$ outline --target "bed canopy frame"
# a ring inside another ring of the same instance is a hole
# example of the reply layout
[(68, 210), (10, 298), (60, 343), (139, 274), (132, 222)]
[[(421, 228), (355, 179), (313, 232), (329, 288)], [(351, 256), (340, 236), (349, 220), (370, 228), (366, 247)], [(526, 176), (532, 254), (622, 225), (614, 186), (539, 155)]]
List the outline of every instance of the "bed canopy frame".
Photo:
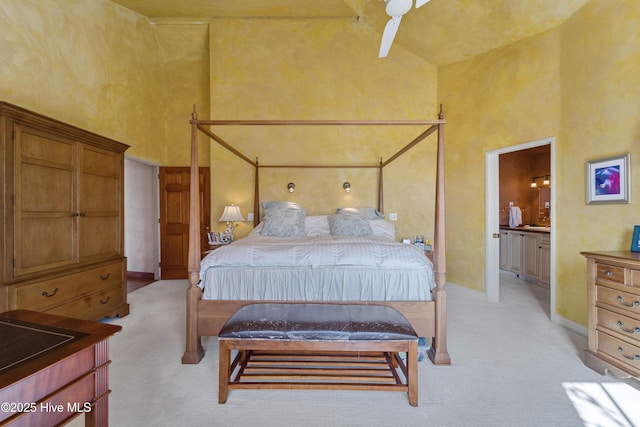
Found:
[[(254, 226), (258, 225), (260, 208), (259, 185), (259, 169), (264, 168), (378, 168), (378, 210), (384, 212), (383, 177), (383, 168), (392, 162), (433, 133), (437, 131), (436, 187), (433, 266), (436, 287), (432, 292), (433, 300), (428, 302), (435, 305), (431, 313), (426, 313), (427, 321), (432, 323), (433, 339), (428, 355), (434, 364), (451, 364), (446, 345), (446, 323), (447, 319), (445, 282), (446, 278), (445, 235), (444, 152), (444, 121), (443, 108), (441, 104), (437, 120), (199, 120), (194, 104), (191, 121), (190, 198), (188, 272), (189, 287), (187, 291), (187, 332), (186, 347), (182, 363), (198, 363), (204, 355), (204, 350), (201, 344), (201, 336), (216, 335), (219, 329), (229, 313), (212, 313), (213, 306), (212, 301), (201, 300), (202, 291), (199, 287), (200, 279), (201, 241), (198, 160), (198, 131), (225, 148), (250, 165), (255, 168), (254, 199)], [(218, 135), (211, 131), (211, 126), (426, 126), (428, 128), (384, 162), (381, 158), (379, 164), (359, 165), (335, 164), (260, 164), (258, 159), (251, 160)], [(236, 302), (236, 308), (253, 301)]]

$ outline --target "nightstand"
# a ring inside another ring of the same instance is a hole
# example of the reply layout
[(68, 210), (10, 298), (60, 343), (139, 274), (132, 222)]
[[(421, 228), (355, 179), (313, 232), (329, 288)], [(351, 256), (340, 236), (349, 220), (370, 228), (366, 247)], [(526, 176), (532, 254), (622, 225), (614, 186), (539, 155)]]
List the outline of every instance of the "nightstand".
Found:
[(232, 242), (218, 242), (214, 243), (208, 243), (210, 250), (209, 248), (209, 252), (217, 249), (220, 247), (225, 246), (231, 243)]
[(202, 253), (202, 257), (204, 258), (207, 255), (220, 247), (225, 246), (231, 243), (232, 242), (218, 242), (214, 243), (208, 243), (209, 248), (210, 249)]

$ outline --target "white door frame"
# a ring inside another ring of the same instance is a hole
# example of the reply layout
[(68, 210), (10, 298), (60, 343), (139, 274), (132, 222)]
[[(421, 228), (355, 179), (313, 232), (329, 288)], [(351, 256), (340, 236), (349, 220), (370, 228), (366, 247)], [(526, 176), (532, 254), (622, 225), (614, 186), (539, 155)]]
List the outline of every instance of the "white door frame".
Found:
[(486, 187), (485, 192), (486, 196), (485, 215), (485, 252), (486, 256), (485, 275), (485, 292), (488, 301), (497, 303), (500, 299), (499, 274), (499, 238), (495, 238), (494, 234), (499, 235), (499, 155), (550, 144), (550, 173), (552, 177), (551, 193), (550, 218), (552, 225), (550, 235), (550, 250), (551, 262), (550, 271), (551, 275), (550, 282), (550, 319), (555, 322), (557, 318), (555, 307), (556, 303), (555, 293), (556, 285), (555, 281), (556, 227), (556, 186), (552, 184), (555, 177), (555, 137), (545, 138), (486, 152)]
[[(154, 163), (125, 154), (125, 159), (129, 161), (144, 165), (149, 166), (152, 174), (155, 178), (152, 182), (153, 188), (146, 188), (142, 191), (147, 191), (153, 196), (153, 215), (149, 215), (147, 218), (148, 223), (154, 225), (153, 230), (152, 242), (153, 248), (152, 260), (151, 260), (154, 278), (155, 280), (159, 280), (160, 276), (160, 269), (159, 265), (160, 259), (160, 241), (159, 216), (160, 212), (159, 201), (159, 165)], [(130, 207), (125, 203), (124, 211), (125, 225), (129, 215), (132, 215)], [(130, 177), (125, 174), (124, 181), (124, 186), (128, 185)], [(125, 232), (125, 256), (126, 254), (126, 244), (127, 236)]]

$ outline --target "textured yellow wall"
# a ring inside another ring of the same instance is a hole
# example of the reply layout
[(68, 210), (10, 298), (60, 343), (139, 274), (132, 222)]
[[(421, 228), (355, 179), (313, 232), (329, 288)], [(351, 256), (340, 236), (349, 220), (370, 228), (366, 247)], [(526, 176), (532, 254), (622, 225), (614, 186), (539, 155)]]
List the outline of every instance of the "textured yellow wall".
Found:
[[(18, 0), (3, 0), (0, 4), (0, 65), (0, 99), (131, 145), (127, 154), (164, 165), (188, 165), (190, 104), (201, 101), (207, 109), (208, 77), (207, 29), (204, 25), (196, 29), (185, 26), (154, 26), (144, 17), (107, 1), (60, 0), (56, 1)], [(208, 149), (201, 155), (208, 164)], [(188, 48), (196, 43), (198, 48)]]
[(461, 63), (439, 68), (439, 96), (447, 111), (447, 123), (445, 160), (446, 168), (447, 238), (447, 281), (484, 291), (485, 253), (485, 152), (558, 134), (560, 129), (560, 90), (559, 71), (560, 51), (558, 30), (554, 30)]
[[(215, 20), (211, 24), (211, 109), (213, 118), (256, 119), (434, 119), (437, 115), (436, 87), (437, 71), (435, 67), (409, 53), (396, 51), (393, 61), (377, 59), (379, 38), (364, 26), (350, 19), (284, 20)], [(386, 160), (426, 128), (351, 127), (259, 128), (243, 129), (217, 128), (217, 133), (250, 158), (258, 157), (261, 164), (377, 164), (381, 157)], [(312, 214), (327, 214), (342, 206), (376, 206), (376, 170), (346, 169), (307, 169), (301, 170), (261, 169), (261, 201), (292, 199), (299, 202)], [(419, 233), (428, 236), (432, 234), (433, 203), (434, 147), (435, 137), (431, 137), (385, 168), (385, 213), (397, 212), (399, 216), (396, 228), (398, 238)], [(241, 206), (244, 215), (253, 211), (253, 169), (217, 145), (212, 149), (213, 217), (219, 216), (225, 204), (234, 203)], [(352, 183), (353, 192), (348, 196), (341, 188), (345, 179)], [(296, 182), (296, 192), (291, 196), (286, 190), (286, 183)], [(237, 233), (243, 236), (250, 230), (249, 224), (242, 224)]]
[[(447, 241), (448, 281), (484, 291), (484, 174), (484, 152), (552, 135), (556, 136), (556, 174), (553, 181), (557, 192), (556, 229), (556, 313), (574, 323), (586, 325), (587, 317), (585, 260), (578, 252), (586, 250), (628, 250), (634, 224), (640, 223), (636, 203), (640, 196), (637, 184), (632, 186), (632, 204), (590, 206), (585, 203), (585, 161), (631, 152), (632, 183), (637, 183), (638, 158), (637, 151), (640, 129), (636, 106), (640, 103), (640, 58), (637, 54), (640, 38), (637, 21), (640, 17), (640, 3), (633, 0), (619, 1), (593, 0), (559, 28), (468, 61), (439, 68), (439, 97), (448, 107), (447, 158)], [(458, 230), (465, 230), (463, 240)]]
[[(448, 280), (478, 290), (484, 289), (484, 158), (486, 151), (552, 135), (556, 136), (557, 237), (556, 272), (558, 314), (577, 323), (586, 324), (586, 266), (578, 251), (628, 249), (633, 225), (638, 223), (639, 185), (632, 185), (632, 205), (585, 206), (584, 161), (631, 152), (632, 183), (637, 184), (640, 88), (639, 27), (640, 3), (634, 0), (593, 0), (557, 29), (464, 62), (438, 69), (396, 46), (393, 61), (375, 58), (380, 36), (350, 20), (215, 20), (211, 28), (167, 23), (151, 25), (147, 19), (107, 1), (53, 0), (3, 0), (0, 4), (0, 98), (131, 145), (128, 154), (164, 165), (188, 165), (188, 120), (192, 103), (197, 103), (201, 118), (311, 118), (402, 119), (435, 118), (439, 101), (446, 104)], [(337, 128), (329, 132), (290, 129), (286, 132), (264, 129), (221, 129), (221, 133), (251, 158), (259, 156), (262, 163), (378, 162), (379, 157), (388, 158), (421, 130)], [(433, 233), (433, 136), (385, 170), (385, 211), (399, 213), (398, 237)], [(375, 205), (375, 175), (372, 171), (295, 172), (278, 170), (262, 174), (264, 199), (287, 199), (286, 182), (295, 181), (298, 187), (292, 198), (309, 208), (310, 213), (326, 213), (343, 204)], [(252, 209), (253, 170), (216, 145), (211, 152), (215, 220), (227, 202), (241, 205), (245, 214)], [(340, 186), (345, 179), (353, 183), (353, 194), (346, 196)], [(201, 165), (209, 161), (206, 145), (201, 150)], [(239, 234), (246, 234), (250, 226), (243, 224)]]
[[(158, 89), (166, 99), (163, 105), (163, 115), (161, 120), (154, 120), (154, 124), (164, 129), (166, 136), (166, 143), (154, 145), (154, 149), (161, 153), (162, 164), (169, 166), (190, 166), (190, 150), (191, 127), (189, 122), (195, 103), (199, 118), (209, 118), (209, 33), (207, 24), (194, 24), (166, 21), (159, 21), (152, 27), (159, 43), (159, 52), (166, 78), (164, 87)], [(199, 135), (199, 164), (205, 166), (209, 165), (210, 145), (207, 138)]]
[[(557, 242), (557, 311), (561, 316), (586, 325), (586, 277), (585, 260), (578, 252), (586, 250), (629, 250), (634, 224), (640, 224), (640, 186), (637, 178), (640, 168), (640, 118), (637, 111), (640, 100), (640, 28), (637, 23), (640, 18), (640, 2), (633, 0), (593, 0), (561, 27), (562, 58), (561, 62), (562, 126), (557, 153), (557, 180), (560, 184), (557, 188), (558, 209), (557, 214), (558, 229)], [(631, 203), (619, 205), (585, 205), (585, 161), (622, 154), (631, 152)]]

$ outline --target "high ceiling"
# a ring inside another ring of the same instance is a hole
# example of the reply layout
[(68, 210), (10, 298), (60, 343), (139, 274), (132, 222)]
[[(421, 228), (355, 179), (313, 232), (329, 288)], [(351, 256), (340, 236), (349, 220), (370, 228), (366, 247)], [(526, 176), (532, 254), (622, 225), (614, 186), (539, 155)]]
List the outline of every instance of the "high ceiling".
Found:
[[(556, 27), (585, 5), (590, 0), (432, 0), (420, 8), (409, 11), (403, 18), (393, 45), (400, 45), (428, 61), (439, 66), (461, 61)], [(274, 18), (283, 17), (318, 18), (329, 17), (358, 17), (361, 24), (369, 26), (381, 34), (388, 19), (383, 0), (111, 0), (154, 20), (171, 18), (200, 20), (213, 18), (246, 17)], [(393, 48), (388, 58), (393, 58)]]

